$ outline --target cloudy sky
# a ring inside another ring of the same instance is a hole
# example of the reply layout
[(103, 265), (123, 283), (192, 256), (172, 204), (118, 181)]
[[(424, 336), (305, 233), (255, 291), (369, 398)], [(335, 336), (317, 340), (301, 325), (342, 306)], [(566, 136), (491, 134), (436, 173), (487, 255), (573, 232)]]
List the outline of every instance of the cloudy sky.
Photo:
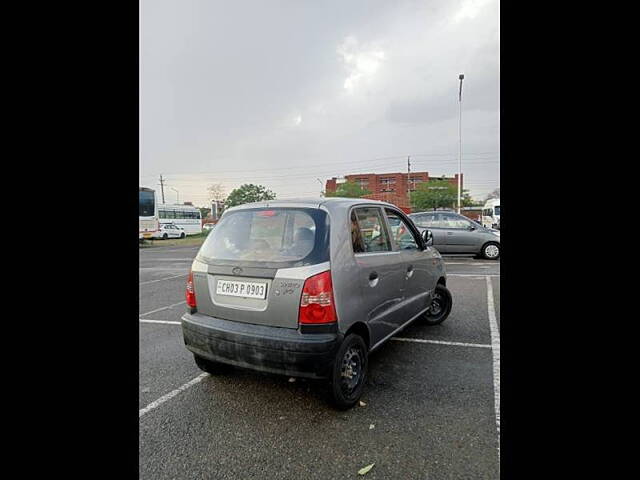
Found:
[(207, 203), (207, 185), (221, 182), (228, 191), (244, 183), (259, 183), (274, 191), (280, 197), (318, 195), (327, 178), (353, 173), (406, 171), (407, 155), (411, 155), (412, 171), (427, 171), (433, 176), (457, 172), (458, 138), (458, 73), (465, 73), (463, 92), (463, 170), (466, 186), (474, 197), (481, 198), (499, 185), (499, 0), (342, 0), (338, 1), (294, 0), (141, 0), (140, 185), (157, 187), (160, 173), (166, 178), (165, 201), (175, 202), (180, 191), (180, 201), (191, 201), (200, 206)]

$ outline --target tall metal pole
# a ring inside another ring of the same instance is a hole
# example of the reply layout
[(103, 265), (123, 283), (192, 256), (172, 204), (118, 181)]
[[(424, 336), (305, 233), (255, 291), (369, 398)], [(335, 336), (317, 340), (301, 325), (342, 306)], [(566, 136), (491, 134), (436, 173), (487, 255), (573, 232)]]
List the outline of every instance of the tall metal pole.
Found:
[(462, 174), (461, 169), (462, 147), (462, 85), (464, 77), (464, 74), (460, 74), (459, 77), (459, 141), (458, 176), (458, 184), (457, 188), (458, 198), (458, 209), (457, 213), (460, 214), (461, 212), (461, 176)]
[(181, 203), (179, 201), (179, 191), (176, 189), (172, 187), (169, 187), (177, 193), (177, 204)]
[(410, 190), (410, 156), (408, 156), (407, 161), (407, 200), (408, 208), (411, 209)]

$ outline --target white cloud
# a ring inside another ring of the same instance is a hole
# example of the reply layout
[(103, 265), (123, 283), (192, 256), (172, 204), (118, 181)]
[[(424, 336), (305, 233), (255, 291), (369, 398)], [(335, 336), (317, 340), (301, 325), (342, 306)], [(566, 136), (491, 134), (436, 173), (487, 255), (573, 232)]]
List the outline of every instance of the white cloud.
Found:
[(344, 88), (350, 93), (355, 92), (362, 84), (371, 80), (378, 70), (380, 66), (385, 59), (385, 53), (380, 49), (372, 45), (360, 45), (355, 36), (347, 36), (337, 49), (337, 53), (341, 56), (348, 73), (348, 75), (344, 82)]
[(453, 23), (459, 23), (465, 20), (470, 19), (474, 19), (480, 12), (484, 7), (494, 0), (467, 0), (463, 2), (462, 6), (455, 14), (452, 19)]

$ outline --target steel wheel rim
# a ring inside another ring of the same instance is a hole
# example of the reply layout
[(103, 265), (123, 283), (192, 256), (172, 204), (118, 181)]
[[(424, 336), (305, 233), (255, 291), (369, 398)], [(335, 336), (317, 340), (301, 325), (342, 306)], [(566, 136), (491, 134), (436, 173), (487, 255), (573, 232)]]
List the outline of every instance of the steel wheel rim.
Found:
[(361, 349), (355, 346), (351, 346), (345, 353), (342, 359), (340, 372), (341, 380), (340, 385), (343, 392), (348, 395), (352, 393), (357, 387), (361, 381), (363, 368), (363, 359)]
[(443, 299), (442, 295), (438, 293), (434, 293), (431, 304), (429, 308), (429, 314), (435, 316), (439, 315), (443, 310), (444, 308), (443, 303)]
[(498, 256), (499, 252), (499, 248), (495, 245), (490, 245), (485, 248), (485, 253), (487, 257), (494, 258)]

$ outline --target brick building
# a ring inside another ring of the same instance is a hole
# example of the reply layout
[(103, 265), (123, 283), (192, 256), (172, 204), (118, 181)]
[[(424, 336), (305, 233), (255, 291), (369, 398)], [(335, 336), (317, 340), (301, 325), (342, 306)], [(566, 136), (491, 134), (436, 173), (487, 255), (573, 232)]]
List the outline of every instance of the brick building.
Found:
[[(457, 188), (458, 175), (456, 174), (452, 177), (430, 177), (428, 172), (412, 172), (408, 177), (408, 173), (391, 173), (377, 174), (371, 173), (347, 175), (343, 178), (338, 178), (334, 177), (326, 181), (326, 192), (335, 192), (339, 183), (352, 182), (359, 184), (361, 188), (368, 190), (372, 193), (364, 198), (383, 201), (394, 204), (408, 213), (411, 212), (407, 191), (414, 191), (419, 184), (433, 180), (447, 180)], [(464, 178), (462, 174), (461, 179), (462, 188)]]

